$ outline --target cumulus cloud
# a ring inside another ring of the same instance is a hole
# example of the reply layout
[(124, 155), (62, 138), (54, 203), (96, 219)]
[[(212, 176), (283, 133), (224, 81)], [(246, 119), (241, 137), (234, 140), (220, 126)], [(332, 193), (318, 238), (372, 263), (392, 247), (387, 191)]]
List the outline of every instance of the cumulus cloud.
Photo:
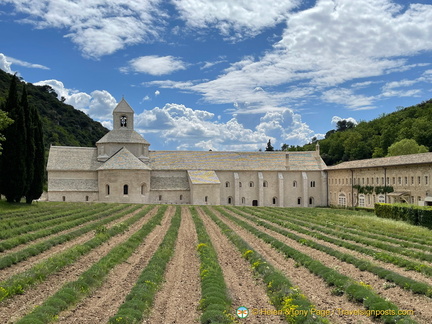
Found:
[(185, 70), (188, 65), (178, 58), (171, 56), (159, 56), (151, 55), (149, 56), (143, 56), (133, 59), (128, 62), (128, 66), (120, 68), (120, 72), (121, 71), (125, 73), (130, 72), (135, 72), (144, 73), (156, 76), (168, 74), (181, 70)]
[(234, 150), (257, 150), (264, 147), (270, 138), (272, 143), (281, 145), (287, 141), (291, 144), (302, 144), (309, 141), (315, 135), (306, 124), (301, 121), (301, 116), (288, 109), (278, 111), (268, 112), (256, 121), (254, 125), (247, 127), (235, 116), (225, 122), (221, 122), (220, 117), (208, 111), (189, 108), (183, 105), (170, 103), (161, 108), (157, 107), (145, 111), (137, 116), (135, 124), (140, 132), (146, 134), (156, 133), (167, 143), (177, 143), (177, 149)]
[(336, 125), (338, 123), (336, 122), (343, 121), (351, 122), (356, 125), (359, 123), (354, 118), (350, 117), (346, 118), (342, 118), (338, 116), (333, 116), (331, 122), (332, 125)]
[(11, 63), (4, 54), (0, 53), (0, 69), (8, 73), (12, 73), (12, 71), (10, 67), (11, 65)]
[(76, 90), (66, 88), (62, 82), (54, 79), (36, 82), (34, 84), (39, 86), (48, 85), (57, 93), (59, 99), (64, 98), (66, 104), (70, 104), (75, 108), (82, 111), (88, 115), (93, 119), (102, 123), (105, 127), (112, 128), (112, 112), (118, 102), (114, 98), (107, 90), (97, 90), (93, 91), (89, 94), (84, 92), (80, 92)]
[(85, 56), (96, 58), (104, 55), (111, 54), (127, 46), (153, 40), (159, 37), (159, 34), (163, 27), (157, 22), (167, 16), (160, 8), (161, 0), (135, 0), (131, 1), (119, 0), (110, 0), (88, 1), (83, 0), (73, 1), (67, 1), (47, 0), (43, 1), (35, 0), (26, 1), (18, 0), (9, 0), (15, 7), (15, 11), (29, 15), (22, 22), (32, 24), (38, 28), (56, 28), (69, 30), (65, 37), (69, 38), (78, 46)]

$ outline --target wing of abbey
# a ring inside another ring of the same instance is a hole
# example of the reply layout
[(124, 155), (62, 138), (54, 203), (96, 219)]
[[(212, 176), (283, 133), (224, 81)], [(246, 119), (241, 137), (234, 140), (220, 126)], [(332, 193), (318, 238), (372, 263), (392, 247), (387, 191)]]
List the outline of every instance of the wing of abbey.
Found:
[(86, 201), (138, 203), (191, 204), (299, 207), (308, 207), (334, 205), (372, 207), (375, 202), (397, 202), (402, 201), (423, 205), (432, 204), (430, 177), (432, 166), (432, 153), (428, 153), (346, 162), (330, 167), (326, 166), (319, 154), (319, 144), (316, 151), (306, 152), (225, 152), (203, 151), (149, 151), (150, 143), (134, 130), (134, 111), (123, 98), (113, 111), (113, 129), (98, 141), (95, 148), (51, 146), (48, 161), (48, 201)]

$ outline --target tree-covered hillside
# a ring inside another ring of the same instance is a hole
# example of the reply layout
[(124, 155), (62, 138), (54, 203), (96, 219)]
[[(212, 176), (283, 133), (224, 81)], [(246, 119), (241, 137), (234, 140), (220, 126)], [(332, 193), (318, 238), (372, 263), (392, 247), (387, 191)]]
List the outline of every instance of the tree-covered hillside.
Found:
[[(321, 156), (327, 165), (333, 165), (345, 161), (382, 157), (386, 156), (389, 152), (389, 146), (404, 139), (414, 139), (419, 146), (424, 145), (430, 152), (432, 149), (432, 99), (414, 106), (401, 109), (368, 122), (363, 121), (356, 125), (339, 123), (337, 129), (327, 132), (325, 139), (319, 140)], [(291, 150), (314, 150), (316, 142), (315, 138), (311, 143), (307, 144), (302, 147), (296, 147), (283, 145), (282, 149)]]
[[(58, 100), (54, 91), (48, 86), (35, 86), (28, 82), (27, 87), (28, 98), (29, 104), (34, 106), (38, 110), (41, 117), (43, 125), (44, 143), (47, 148), (51, 145), (80, 146), (87, 146), (92, 147), (108, 130), (99, 123), (94, 121), (84, 113)], [(6, 100), (10, 82), (12, 75), (0, 70), (0, 103)], [(18, 85), (19, 96), (21, 97), (22, 85)]]

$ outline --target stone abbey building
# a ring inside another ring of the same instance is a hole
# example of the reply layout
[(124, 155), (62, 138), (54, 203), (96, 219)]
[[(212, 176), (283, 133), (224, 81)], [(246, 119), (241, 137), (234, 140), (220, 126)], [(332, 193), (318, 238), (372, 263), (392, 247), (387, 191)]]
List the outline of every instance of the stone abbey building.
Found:
[[(328, 168), (319, 155), (319, 150), (310, 152), (224, 152), (202, 151), (150, 151), (148, 142), (134, 130), (134, 111), (123, 98), (113, 111), (113, 129), (98, 141), (95, 148), (51, 146), (48, 161), (48, 200), (78, 202), (86, 201), (140, 203), (232, 205), (295, 207), (308, 207), (334, 205), (372, 207), (374, 202), (385, 202), (405, 201), (425, 204), (432, 203), (430, 177), (432, 166), (432, 153), (369, 160), (345, 162)], [(356, 184), (371, 187), (384, 184), (393, 187), (393, 192), (380, 194), (372, 193), (358, 194), (359, 188)]]

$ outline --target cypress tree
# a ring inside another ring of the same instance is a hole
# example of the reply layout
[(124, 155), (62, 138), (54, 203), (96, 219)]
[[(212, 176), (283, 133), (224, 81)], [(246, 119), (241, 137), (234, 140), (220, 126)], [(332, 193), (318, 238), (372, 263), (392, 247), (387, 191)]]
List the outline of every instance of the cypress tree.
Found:
[(27, 177), (26, 166), (26, 132), (24, 111), (18, 100), (18, 95), (17, 88), (18, 78), (14, 75), (11, 81), (8, 97), (6, 101), (5, 110), (8, 114), (10, 118), (14, 120), (14, 123), (5, 129), (4, 133), (6, 140), (3, 145), (3, 153), (1, 157), (1, 163), (0, 174), (1, 184), (0, 193), (6, 196), (7, 202), (19, 202), (24, 195), (26, 190), (26, 181)]
[(27, 176), (26, 178), (25, 195), (27, 193), (33, 180), (34, 170), (35, 148), (35, 143), (34, 136), (35, 130), (34, 119), (35, 109), (29, 106), (26, 87), (24, 83), (20, 104), (22, 107), (24, 114), (25, 118), (26, 140), (26, 156), (25, 154), (26, 162), (25, 160)]
[(43, 132), (42, 123), (41, 119), (37, 110), (33, 106), (32, 111), (33, 109), (33, 133), (35, 149), (34, 154), (33, 167), (34, 165), (32, 180), (29, 184), (28, 190), (26, 194), (26, 203), (30, 204), (34, 199), (39, 199), (43, 192), (43, 185), (45, 177), (45, 154), (43, 136)]

